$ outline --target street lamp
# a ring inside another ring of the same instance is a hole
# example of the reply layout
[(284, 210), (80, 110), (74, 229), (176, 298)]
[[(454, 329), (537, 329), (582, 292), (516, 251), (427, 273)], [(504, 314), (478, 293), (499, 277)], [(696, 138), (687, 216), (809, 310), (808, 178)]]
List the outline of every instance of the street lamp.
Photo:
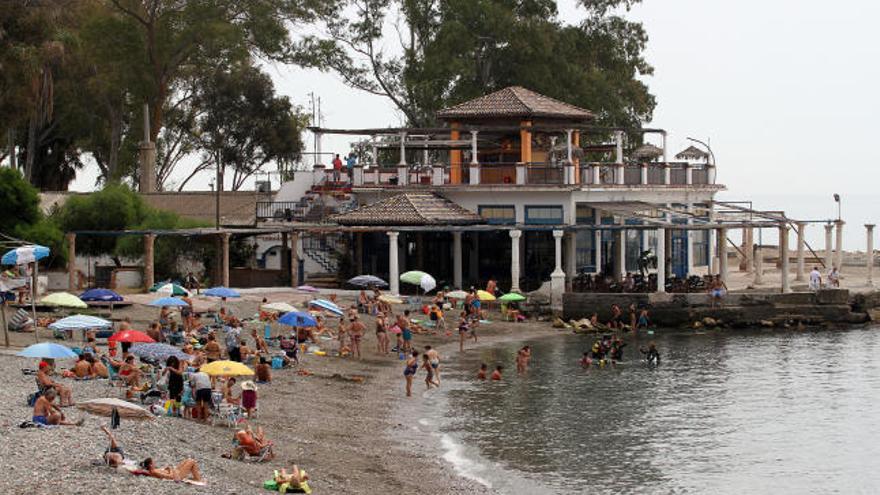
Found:
[(687, 140), (697, 143), (705, 147), (709, 153), (711, 158), (711, 164), (714, 165), (716, 164), (714, 153), (711, 148), (707, 143), (697, 139), (690, 137), (686, 137)]
[(837, 203), (838, 209), (838, 221), (842, 220), (841, 211), (841, 198), (839, 194), (834, 192), (833, 197), (834, 201)]

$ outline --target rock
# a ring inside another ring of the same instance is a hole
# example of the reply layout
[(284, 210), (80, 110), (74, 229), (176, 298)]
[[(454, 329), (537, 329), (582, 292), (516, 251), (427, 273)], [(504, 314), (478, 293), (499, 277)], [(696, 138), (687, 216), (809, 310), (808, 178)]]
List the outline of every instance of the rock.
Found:
[(775, 326), (774, 322), (770, 320), (760, 320), (759, 324), (764, 327), (771, 328)]
[(702, 320), (703, 325), (707, 327), (715, 327), (718, 325), (717, 324), (716, 320), (710, 317), (704, 317)]
[(692, 325), (692, 328), (695, 329), (699, 329), (703, 327), (703, 326), (702, 322), (698, 321), (694, 321)]
[(555, 328), (566, 328), (566, 324), (562, 319), (558, 317), (554, 317), (553, 321), (552, 322), (552, 327)]

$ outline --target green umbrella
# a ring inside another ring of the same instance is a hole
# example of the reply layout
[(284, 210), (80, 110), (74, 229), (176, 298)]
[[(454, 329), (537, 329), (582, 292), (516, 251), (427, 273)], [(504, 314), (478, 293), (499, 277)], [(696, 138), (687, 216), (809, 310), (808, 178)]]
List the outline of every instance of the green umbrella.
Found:
[(500, 301), (509, 302), (518, 302), (526, 300), (526, 297), (520, 294), (511, 292), (504, 295), (499, 298)]
[(410, 284), (415, 285), (420, 285), (422, 278), (429, 274), (421, 271), (409, 271), (404, 273), (399, 277), (400, 281)]

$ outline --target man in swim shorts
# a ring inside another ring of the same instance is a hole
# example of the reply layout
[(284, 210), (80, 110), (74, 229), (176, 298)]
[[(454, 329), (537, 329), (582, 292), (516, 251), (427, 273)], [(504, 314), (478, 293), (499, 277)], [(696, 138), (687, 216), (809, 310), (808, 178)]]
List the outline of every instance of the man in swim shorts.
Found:
[(66, 421), (65, 417), (58, 406), (56, 406), (53, 402), (57, 395), (55, 388), (47, 388), (40, 397), (36, 400), (33, 411), (32, 418), (33, 423), (44, 426), (60, 425), (69, 426), (81, 426), (84, 422), (84, 418), (74, 423)]

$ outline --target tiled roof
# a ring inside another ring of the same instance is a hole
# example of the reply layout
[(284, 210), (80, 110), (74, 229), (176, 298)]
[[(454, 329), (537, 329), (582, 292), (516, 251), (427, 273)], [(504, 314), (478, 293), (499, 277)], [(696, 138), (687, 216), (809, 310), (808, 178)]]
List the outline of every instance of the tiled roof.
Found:
[(692, 145), (680, 152), (674, 157), (677, 159), (686, 159), (699, 160), (708, 158), (708, 153), (695, 147)]
[(436, 112), (438, 117), (445, 120), (458, 119), (491, 118), (533, 118), (537, 117), (585, 121), (592, 120), (594, 116), (590, 111), (555, 99), (518, 86), (512, 86)]
[(334, 221), (341, 225), (351, 226), (372, 225), (405, 226), (446, 225), (469, 225), (482, 223), (482, 218), (478, 215), (453, 202), (434, 193), (402, 193), (359, 208), (355, 210), (332, 217)]

